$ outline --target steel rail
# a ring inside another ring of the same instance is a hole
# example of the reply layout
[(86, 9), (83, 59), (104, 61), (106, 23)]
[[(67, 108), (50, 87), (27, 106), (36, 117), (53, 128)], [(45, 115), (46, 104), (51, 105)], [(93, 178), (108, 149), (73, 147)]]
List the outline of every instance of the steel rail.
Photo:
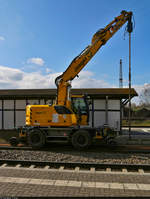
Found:
[(103, 163), (90, 163), (72, 162), (58, 162), (40, 161), (22, 160), (16, 160), (0, 159), (0, 165), (7, 164), (5, 165), (10, 166), (21, 165), (21, 167), (28, 167), (32, 165), (34, 165), (36, 168), (41, 167), (49, 166), (51, 168), (59, 168), (63, 166), (64, 168), (69, 169), (74, 169), (77, 167), (81, 168), (79, 169), (84, 169), (89, 170), (90, 168), (94, 168), (97, 170), (104, 170), (108, 168), (112, 169), (113, 170), (119, 170), (126, 169), (129, 171), (139, 171), (137, 170), (142, 169), (145, 171), (149, 171), (150, 173), (150, 165), (148, 164), (121, 164)]

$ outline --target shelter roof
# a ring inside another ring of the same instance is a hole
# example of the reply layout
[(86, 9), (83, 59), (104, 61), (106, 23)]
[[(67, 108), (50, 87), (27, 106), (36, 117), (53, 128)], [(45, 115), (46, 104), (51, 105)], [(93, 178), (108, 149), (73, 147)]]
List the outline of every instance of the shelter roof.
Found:
[[(0, 99), (29, 99), (42, 98), (40, 99), (47, 98), (55, 98), (57, 94), (57, 89), (12, 89), (4, 90), (6, 89), (1, 89), (0, 92)], [(105, 99), (107, 95), (109, 99), (128, 99), (129, 95), (129, 89), (127, 88), (81, 88), (77, 89), (71, 89), (71, 93), (76, 95), (77, 94), (86, 94), (95, 99)], [(132, 87), (131, 92), (131, 97), (138, 96), (137, 92)]]

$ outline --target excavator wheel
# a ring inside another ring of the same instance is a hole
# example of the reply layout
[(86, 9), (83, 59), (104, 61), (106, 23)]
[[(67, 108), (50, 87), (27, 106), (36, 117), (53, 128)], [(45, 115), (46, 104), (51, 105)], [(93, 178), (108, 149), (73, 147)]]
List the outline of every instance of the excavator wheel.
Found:
[(29, 131), (28, 134), (28, 139), (27, 137), (28, 141), (28, 144), (33, 148), (37, 149), (42, 148), (45, 144), (45, 136), (44, 132), (39, 129), (33, 129)]
[(92, 139), (90, 135), (87, 131), (81, 130), (83, 131), (78, 131), (73, 134), (72, 139), (72, 143), (73, 147), (79, 150), (83, 150), (89, 148), (90, 144), (91, 146), (92, 140)]

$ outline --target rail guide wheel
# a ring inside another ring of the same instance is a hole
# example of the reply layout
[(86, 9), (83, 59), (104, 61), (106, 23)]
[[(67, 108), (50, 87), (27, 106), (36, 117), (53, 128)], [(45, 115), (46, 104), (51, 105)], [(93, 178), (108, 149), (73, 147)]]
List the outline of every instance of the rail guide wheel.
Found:
[(15, 137), (11, 137), (9, 140), (10, 145), (14, 147), (16, 147), (19, 143), (18, 139)]

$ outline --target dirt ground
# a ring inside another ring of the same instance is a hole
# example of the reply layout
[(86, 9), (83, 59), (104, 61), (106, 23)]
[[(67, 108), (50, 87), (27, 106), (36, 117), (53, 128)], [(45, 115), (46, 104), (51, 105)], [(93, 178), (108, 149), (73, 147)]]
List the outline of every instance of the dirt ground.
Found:
[(17, 130), (0, 130), (0, 143), (9, 143), (9, 139), (12, 137), (18, 137), (18, 133)]

